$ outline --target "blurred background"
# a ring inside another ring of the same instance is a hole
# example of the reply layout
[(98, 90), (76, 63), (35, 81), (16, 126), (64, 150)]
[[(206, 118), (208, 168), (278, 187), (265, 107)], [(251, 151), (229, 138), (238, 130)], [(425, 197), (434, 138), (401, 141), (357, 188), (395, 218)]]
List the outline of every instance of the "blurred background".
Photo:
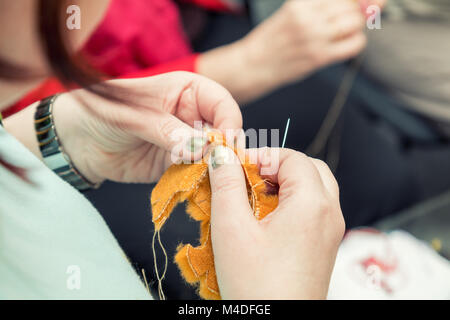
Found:
[[(112, 77), (128, 75), (145, 76), (177, 70), (196, 72), (206, 75), (221, 83), (233, 93), (241, 104), (245, 129), (279, 129), (283, 134), (288, 118), (291, 122), (285, 146), (326, 161), (335, 174), (341, 189), (341, 205), (348, 229), (375, 228), (381, 231), (404, 230), (425, 243), (442, 257), (450, 259), (450, 97), (450, 0), (392, 0), (387, 2), (381, 17), (381, 29), (370, 30), (364, 24), (357, 32), (341, 10), (349, 0), (318, 1), (321, 6), (311, 4), (312, 0), (293, 0), (308, 3), (299, 5), (298, 10), (280, 0), (111, 0), (110, 7), (104, 19), (83, 50), (90, 63)], [(139, 274), (144, 270), (152, 290), (156, 292), (154, 265), (151, 244), (154, 229), (151, 220), (150, 196), (153, 185), (123, 185), (106, 181), (102, 188), (85, 193), (104, 218)], [(338, 58), (319, 60), (331, 48), (325, 45), (311, 51), (313, 64), (293, 74), (283, 70), (278, 75), (276, 64), (269, 70), (269, 65), (278, 61), (279, 69), (287, 62), (280, 60), (283, 50), (268, 56), (272, 47), (283, 40), (289, 52), (295, 39), (300, 43), (297, 49), (302, 54), (301, 41), (297, 34), (309, 34), (328, 21), (342, 21), (334, 16), (343, 15), (340, 42), (362, 32), (368, 44), (341, 54)], [(162, 241), (169, 255), (168, 273), (163, 283), (165, 294), (170, 299), (199, 299), (194, 288), (185, 283), (172, 260), (178, 243), (197, 243), (199, 226), (185, 214), (184, 205), (179, 205), (162, 231)], [(260, 62), (252, 66), (236, 68), (238, 56), (231, 54), (237, 43), (259, 43)], [(31, 102), (60, 89), (52, 78), (47, 83), (36, 89), (10, 109), (10, 114)], [(370, 4), (385, 1), (360, 1), (361, 11), (366, 14)], [(250, 81), (239, 88), (232, 87), (247, 77)], [(310, 22), (306, 25), (292, 23), (291, 19)], [(158, 254), (159, 265), (163, 267), (163, 257)], [(261, 81), (268, 73), (273, 80)], [(252, 74), (260, 75), (251, 84)]]

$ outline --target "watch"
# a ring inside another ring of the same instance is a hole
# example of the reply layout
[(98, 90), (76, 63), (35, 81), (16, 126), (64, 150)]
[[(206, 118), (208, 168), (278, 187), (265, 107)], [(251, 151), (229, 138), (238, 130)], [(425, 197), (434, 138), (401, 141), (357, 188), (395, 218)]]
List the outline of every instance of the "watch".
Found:
[(52, 112), (53, 105), (58, 96), (59, 95), (54, 95), (42, 100), (37, 107), (35, 114), (34, 121), (35, 129), (40, 150), (45, 164), (59, 176), (64, 180), (80, 191), (85, 191), (89, 189), (97, 189), (102, 183), (95, 184), (91, 182), (80, 173), (72, 162), (70, 158), (65, 151), (58, 137), (55, 127)]

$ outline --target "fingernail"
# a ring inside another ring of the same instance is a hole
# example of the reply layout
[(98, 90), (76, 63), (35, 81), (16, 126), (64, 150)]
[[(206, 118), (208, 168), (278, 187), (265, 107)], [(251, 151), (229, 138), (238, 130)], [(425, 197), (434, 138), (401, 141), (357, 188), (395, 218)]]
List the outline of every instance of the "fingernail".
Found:
[(210, 163), (211, 166), (214, 170), (218, 168), (224, 164), (228, 161), (229, 153), (229, 149), (226, 147), (220, 145), (216, 147), (215, 147), (213, 151), (211, 152)]
[(187, 143), (187, 147), (188, 149), (191, 153), (195, 153), (203, 148), (207, 142), (207, 139), (204, 137), (194, 137), (190, 139), (189, 139)]

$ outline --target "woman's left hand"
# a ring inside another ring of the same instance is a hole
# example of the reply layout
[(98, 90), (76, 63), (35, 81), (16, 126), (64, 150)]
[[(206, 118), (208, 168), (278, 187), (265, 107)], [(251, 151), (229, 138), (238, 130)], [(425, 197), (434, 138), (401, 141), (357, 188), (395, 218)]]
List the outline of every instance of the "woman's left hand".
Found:
[[(189, 157), (198, 157), (198, 151), (202, 149), (201, 131), (193, 129), (195, 122), (207, 123), (220, 130), (231, 129), (240, 129), (242, 125), (242, 117), (239, 107), (228, 91), (213, 81), (201, 76), (185, 72), (174, 72), (153, 77), (137, 79), (118, 80), (110, 81), (112, 85), (128, 89), (135, 94), (129, 96), (130, 105), (106, 100), (82, 89), (71, 93), (61, 95), (55, 102), (53, 111), (57, 133), (65, 150), (78, 170), (89, 180), (94, 183), (102, 182), (106, 179), (114, 181), (130, 183), (148, 183), (156, 181), (173, 161), (172, 157), (174, 150), (180, 151), (180, 146), (191, 153)], [(197, 137), (193, 144), (190, 140)]]

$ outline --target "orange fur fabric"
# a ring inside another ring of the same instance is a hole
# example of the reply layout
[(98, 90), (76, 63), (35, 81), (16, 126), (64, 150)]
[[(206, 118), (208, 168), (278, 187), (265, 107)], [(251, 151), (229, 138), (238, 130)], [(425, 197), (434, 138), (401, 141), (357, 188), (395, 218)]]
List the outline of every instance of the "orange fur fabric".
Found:
[[(151, 196), (152, 218), (156, 231), (159, 232), (177, 204), (187, 200), (187, 213), (194, 219), (200, 222), (200, 246), (194, 247), (190, 244), (178, 246), (175, 261), (179, 268), (184, 279), (191, 284), (199, 283), (199, 295), (205, 299), (221, 299), (216, 276), (210, 232), (211, 198), (211, 194), (207, 162), (203, 161), (195, 164), (174, 164), (164, 174), (154, 189)], [(246, 177), (249, 202), (257, 219), (261, 219), (274, 210), (278, 204), (278, 194), (272, 190), (277, 190), (274, 185), (260, 176), (258, 167), (254, 164), (248, 164), (246, 160), (241, 162)], [(210, 136), (208, 141), (213, 142), (215, 138)]]

